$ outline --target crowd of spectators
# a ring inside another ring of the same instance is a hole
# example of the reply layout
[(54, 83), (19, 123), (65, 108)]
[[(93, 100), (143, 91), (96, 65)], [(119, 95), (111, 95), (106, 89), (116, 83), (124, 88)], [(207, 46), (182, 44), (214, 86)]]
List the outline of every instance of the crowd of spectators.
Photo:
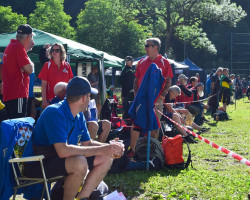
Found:
[[(42, 152), (37, 151), (41, 146), (52, 149), (53, 156), (44, 159), (45, 171), (49, 176), (57, 176), (62, 175), (67, 177), (64, 182), (64, 199), (74, 199), (75, 195), (79, 198), (87, 198), (104, 177), (112, 164), (114, 155), (121, 157), (125, 151), (123, 145), (105, 143), (111, 130), (111, 123), (107, 120), (99, 120), (97, 104), (100, 104), (99, 81), (98, 65), (93, 65), (90, 72), (86, 78), (74, 76), (70, 65), (66, 60), (66, 53), (63, 45), (59, 43), (45, 44), (39, 54), (39, 59), (43, 66), (38, 78), (42, 80), (42, 106), (44, 110), (38, 119), (33, 134), (34, 156)], [(212, 116), (220, 109), (226, 112), (227, 106), (233, 101), (233, 97), (240, 98), (245, 94), (250, 98), (250, 87), (244, 78), (241, 80), (239, 75), (229, 74), (229, 69), (220, 67), (209, 74), (206, 84), (208, 99), (208, 104), (203, 103), (204, 93), (204, 85), (200, 81), (199, 73), (190, 78), (183, 74), (179, 74), (177, 85), (170, 85), (173, 74), (171, 67), (167, 59), (160, 55), (161, 41), (157, 38), (150, 38), (145, 41), (146, 56), (137, 63), (136, 72), (132, 68), (134, 60), (132, 56), (126, 56), (125, 61), (126, 65), (120, 79), (122, 90), (123, 119), (130, 119), (129, 108), (139, 90), (145, 74), (152, 63), (156, 64), (160, 69), (164, 79), (161, 90), (155, 104), (155, 109), (160, 111), (155, 113), (159, 122), (165, 121), (168, 125), (173, 123), (160, 114), (162, 113), (178, 123), (185, 126), (189, 125), (200, 134), (210, 129), (202, 126), (207, 120), (204, 114), (206, 109)], [(32, 108), (34, 98), (29, 92), (29, 86), (32, 79), (30, 75), (34, 73), (34, 65), (26, 53), (31, 50), (35, 44), (33, 40), (34, 33), (28, 24), (18, 26), (15, 40), (11, 40), (4, 53), (2, 77), (3, 83), (3, 102), (0, 101), (0, 110), (1, 120), (23, 117), (27, 116), (27, 110), (29, 116), (34, 116), (28, 108)], [(140, 134), (147, 134), (145, 130), (133, 122), (130, 137), (130, 147), (127, 153), (127, 158), (133, 158), (137, 141)], [(41, 174), (35, 164), (29, 164), (24, 167), (28, 177), (33, 177)], [(175, 127), (188, 143), (198, 143), (191, 135), (179, 126)], [(111, 86), (107, 92), (107, 98), (113, 98), (115, 86)], [(159, 138), (159, 129), (152, 130), (152, 137)], [(85, 178), (84, 186), (80, 192), (77, 191)], [(224, 105), (219, 109), (219, 102)]]

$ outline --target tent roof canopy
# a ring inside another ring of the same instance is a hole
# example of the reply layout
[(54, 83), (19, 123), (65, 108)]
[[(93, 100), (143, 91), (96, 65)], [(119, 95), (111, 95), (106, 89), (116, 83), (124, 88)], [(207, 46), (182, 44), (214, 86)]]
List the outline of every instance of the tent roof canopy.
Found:
[[(122, 67), (124, 64), (124, 59), (120, 58), (98, 50), (83, 44), (76, 42), (72, 40), (68, 39), (43, 31), (34, 28), (33, 30), (36, 35), (34, 38), (35, 45), (32, 51), (30, 52), (37, 55), (39, 51), (44, 44), (47, 43), (53, 44), (54, 43), (60, 43), (64, 45), (67, 53), (70, 57), (71, 60), (99, 60), (103, 59), (104, 61), (104, 66), (107, 67)], [(0, 34), (0, 42), (1, 40), (0, 49), (1, 49), (5, 48), (9, 43), (11, 39), (15, 39), (16, 35), (16, 31), (12, 33), (6, 33)]]
[(186, 58), (182, 63), (182, 64), (187, 65), (189, 66), (189, 70), (194, 71), (205, 71), (203, 69), (199, 67), (190, 60), (191, 59)]
[(189, 66), (184, 63), (180, 63), (175, 61), (171, 59), (166, 59), (168, 60), (170, 64), (174, 64), (176, 70), (177, 69), (189, 69)]

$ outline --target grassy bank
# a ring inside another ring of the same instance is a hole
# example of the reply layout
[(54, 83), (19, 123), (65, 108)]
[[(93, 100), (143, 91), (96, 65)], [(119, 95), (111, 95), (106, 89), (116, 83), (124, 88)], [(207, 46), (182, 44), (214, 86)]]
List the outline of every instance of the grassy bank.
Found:
[[(192, 157), (194, 169), (190, 167), (186, 170), (172, 170), (164, 169), (157, 172), (135, 171), (127, 172), (117, 175), (110, 175), (104, 179), (112, 189), (124, 192), (128, 199), (214, 199), (247, 199), (247, 194), (250, 193), (250, 167), (228, 156), (220, 151), (201, 141), (196, 144), (191, 144)], [(203, 137), (242, 156), (250, 161), (250, 103), (244, 103), (242, 99), (237, 102), (236, 110), (234, 105), (230, 105), (227, 111), (231, 120), (216, 123), (214, 120), (207, 116), (210, 121), (206, 126), (210, 126), (211, 130), (207, 133), (202, 134)]]

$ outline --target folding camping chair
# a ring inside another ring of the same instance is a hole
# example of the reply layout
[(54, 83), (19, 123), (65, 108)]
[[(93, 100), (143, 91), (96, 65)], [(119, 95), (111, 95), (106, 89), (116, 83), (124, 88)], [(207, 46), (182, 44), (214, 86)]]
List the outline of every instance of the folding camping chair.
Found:
[[(46, 189), (47, 197), (50, 200), (50, 196), (49, 192), (48, 183), (63, 179), (63, 176), (55, 177), (48, 179), (44, 171), (43, 163), (44, 155), (32, 156), (23, 157), (28, 155), (25, 150), (26, 155), (22, 155), (25, 148), (29, 149), (33, 145), (27, 145), (29, 140), (31, 137), (34, 122), (33, 118), (28, 117), (26, 118), (20, 118), (16, 119), (6, 120), (1, 123), (1, 141), (0, 139), (1, 146), (1, 150), (3, 153), (3, 159), (1, 159), (1, 168), (0, 172), (2, 176), (0, 186), (0, 193), (3, 199), (9, 199), (13, 194), (13, 199), (15, 199), (17, 193), (20, 193), (19, 189), (29, 186), (39, 184), (43, 184), (43, 187), (41, 199), (43, 199), (44, 192)], [(43, 176), (42, 178), (28, 178), (23, 175), (23, 162), (40, 162), (40, 164)]]

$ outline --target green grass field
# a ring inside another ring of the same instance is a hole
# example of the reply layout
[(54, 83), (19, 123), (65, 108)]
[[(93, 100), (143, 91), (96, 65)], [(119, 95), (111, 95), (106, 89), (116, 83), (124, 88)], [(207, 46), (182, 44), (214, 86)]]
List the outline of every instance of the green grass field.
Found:
[[(221, 199), (248, 199), (247, 195), (250, 193), (250, 167), (232, 158), (218, 150), (199, 140), (198, 144), (190, 144), (194, 169), (190, 165), (187, 170), (169, 170), (166, 168), (160, 171), (155, 172), (139, 171), (131, 171), (116, 175), (110, 175), (104, 179), (113, 190), (122, 191), (128, 199), (178, 199), (212, 199), (216, 200)], [(244, 103), (242, 99), (237, 102), (236, 110), (234, 105), (230, 105), (227, 111), (231, 120), (216, 123), (212, 118), (206, 126), (212, 127), (210, 131), (201, 135), (203, 137), (219, 145), (232, 151), (249, 160), (250, 160), (250, 103)]]
[[(139, 199), (143, 200), (152, 199), (156, 200), (171, 199), (195, 199), (204, 200), (211, 199), (213, 200), (248, 199), (247, 196), (250, 191), (250, 167), (232, 158), (218, 150), (199, 140), (198, 144), (191, 144), (190, 147), (192, 152), (193, 168), (191, 166), (186, 170), (169, 170), (166, 168), (160, 171), (131, 171), (116, 175), (112, 175), (106, 176), (105, 181), (109, 186), (111, 190), (117, 190), (123, 192), (129, 200), (135, 200)], [(236, 110), (234, 105), (230, 105), (228, 109), (230, 120), (216, 123), (212, 118), (208, 124), (204, 124), (211, 127), (210, 131), (201, 135), (203, 137), (242, 156), (250, 161), (250, 103), (244, 103), (242, 99), (237, 102)], [(21, 200), (21, 195), (16, 199)]]

